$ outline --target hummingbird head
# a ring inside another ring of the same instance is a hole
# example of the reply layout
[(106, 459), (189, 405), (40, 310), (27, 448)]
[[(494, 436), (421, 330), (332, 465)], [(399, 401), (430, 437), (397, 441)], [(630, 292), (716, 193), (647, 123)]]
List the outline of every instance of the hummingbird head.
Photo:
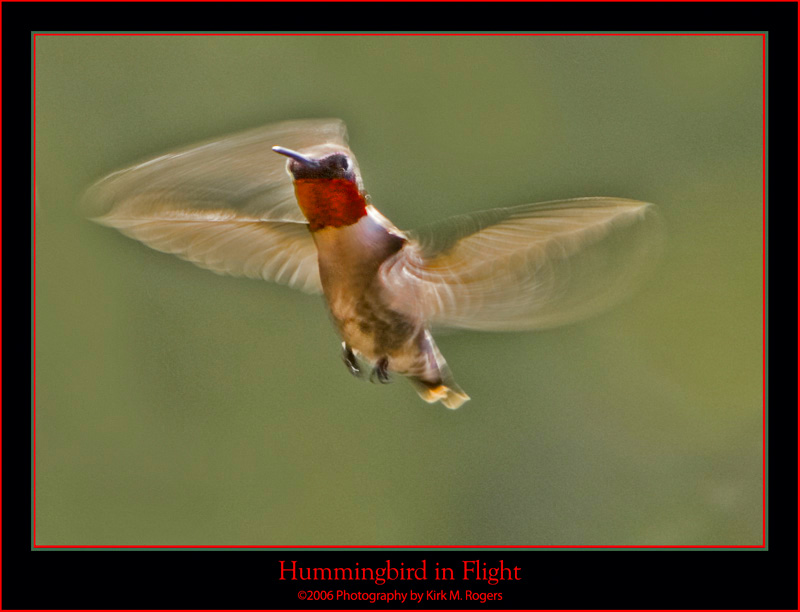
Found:
[(327, 152), (318, 157), (312, 157), (284, 147), (274, 146), (273, 151), (289, 158), (288, 169), (294, 180), (311, 179), (344, 179), (357, 184), (355, 166), (351, 158), (345, 153), (341, 151)]
[(289, 158), (287, 169), (293, 180), (297, 202), (308, 222), (312, 232), (326, 228), (348, 226), (357, 222), (367, 214), (367, 197), (362, 188), (354, 159), (341, 149), (325, 143), (303, 153), (279, 146), (272, 147), (273, 151)]

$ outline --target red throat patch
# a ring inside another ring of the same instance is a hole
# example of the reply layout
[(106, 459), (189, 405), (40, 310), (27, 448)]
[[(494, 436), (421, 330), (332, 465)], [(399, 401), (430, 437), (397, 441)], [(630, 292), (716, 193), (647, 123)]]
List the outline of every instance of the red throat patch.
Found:
[(367, 214), (365, 198), (358, 189), (357, 185), (348, 180), (339, 178), (315, 178), (311, 179), (299, 179), (294, 182), (295, 192), (298, 203), (304, 215), (308, 219), (310, 231), (315, 231), (327, 227), (339, 227), (351, 225)]

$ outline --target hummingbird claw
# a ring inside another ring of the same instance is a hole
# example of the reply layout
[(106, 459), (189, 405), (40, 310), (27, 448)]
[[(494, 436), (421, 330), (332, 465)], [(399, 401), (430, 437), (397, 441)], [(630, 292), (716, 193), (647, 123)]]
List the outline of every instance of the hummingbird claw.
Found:
[(356, 377), (361, 377), (363, 373), (359, 366), (354, 353), (350, 347), (346, 344), (342, 342), (342, 357), (351, 374)]
[(378, 361), (370, 376), (370, 381), (374, 383), (376, 378), (382, 384), (386, 384), (391, 382), (388, 372), (388, 357), (384, 357)]

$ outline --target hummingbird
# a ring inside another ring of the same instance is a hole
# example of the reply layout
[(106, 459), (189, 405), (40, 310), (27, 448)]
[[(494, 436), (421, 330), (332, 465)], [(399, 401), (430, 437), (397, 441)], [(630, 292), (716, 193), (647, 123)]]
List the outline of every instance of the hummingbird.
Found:
[[(394, 373), (407, 379), (423, 400), (455, 409), (471, 398), (458, 386), (432, 335), (434, 329), (445, 327), (485, 331), (538, 330), (577, 321), (615, 304), (641, 278), (660, 240), (654, 204), (628, 199), (604, 197), (581, 198), (485, 210), (456, 216), (415, 231), (402, 231), (376, 209), (366, 191), (355, 156), (349, 148), (345, 123), (337, 118), (281, 122), (187, 147), (114, 172), (90, 187), (84, 199), (90, 217), (157, 250), (173, 254), (217, 273), (275, 281), (311, 294), (322, 293), (340, 340), (343, 360), (350, 374), (386, 384)], [(524, 169), (524, 159), (510, 161)]]

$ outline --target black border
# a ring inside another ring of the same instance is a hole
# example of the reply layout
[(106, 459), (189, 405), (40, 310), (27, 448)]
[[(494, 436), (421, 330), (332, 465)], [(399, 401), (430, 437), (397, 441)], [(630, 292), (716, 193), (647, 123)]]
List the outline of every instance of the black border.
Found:
[[(4, 345), (3, 492), (2, 609), (85, 609), (108, 608), (149, 609), (218, 609), (325, 608), (324, 602), (301, 602), (297, 597), (298, 586), (278, 582), (278, 561), (296, 559), (305, 566), (380, 565), (390, 558), (394, 565), (416, 566), (423, 557), (428, 563), (454, 566), (467, 557), (524, 567), (522, 581), (503, 584), (504, 600), (471, 607), (561, 609), (797, 609), (797, 402), (785, 407), (780, 386), (789, 383), (796, 401), (797, 351), (776, 356), (770, 346), (770, 398), (776, 398), (770, 424), (769, 469), (770, 477), (769, 550), (654, 550), (374, 551), (272, 551), (256, 550), (182, 551), (31, 550), (29, 504), (28, 470), (21, 469), (21, 432), (28, 432), (29, 415), (17, 405), (14, 379), (26, 379), (18, 354), (19, 346), (7, 333)], [(797, 262), (797, 4), (793, 3), (426, 3), (228, 3), (2, 3), (3, 129), (3, 326), (24, 318), (17, 282), (24, 287), (16, 239), (24, 222), (15, 218), (29, 197), (14, 177), (26, 175), (23, 151), (30, 138), (19, 117), (30, 117), (29, 82), (20, 59), (31, 46), (30, 31), (240, 31), (243, 27), (303, 31), (352, 31), (390, 27), (411, 31), (443, 31), (456, 26), (462, 31), (506, 31), (510, 26), (553, 31), (769, 31), (769, 140), (771, 221), (769, 251), (771, 285), (797, 278), (797, 269), (784, 274), (782, 265)], [(770, 328), (796, 340), (797, 290), (795, 285), (769, 302)], [(381, 609), (387, 606), (351, 603), (340, 607)], [(428, 601), (422, 608), (448, 608)], [(780, 316), (788, 305), (791, 316)]]

